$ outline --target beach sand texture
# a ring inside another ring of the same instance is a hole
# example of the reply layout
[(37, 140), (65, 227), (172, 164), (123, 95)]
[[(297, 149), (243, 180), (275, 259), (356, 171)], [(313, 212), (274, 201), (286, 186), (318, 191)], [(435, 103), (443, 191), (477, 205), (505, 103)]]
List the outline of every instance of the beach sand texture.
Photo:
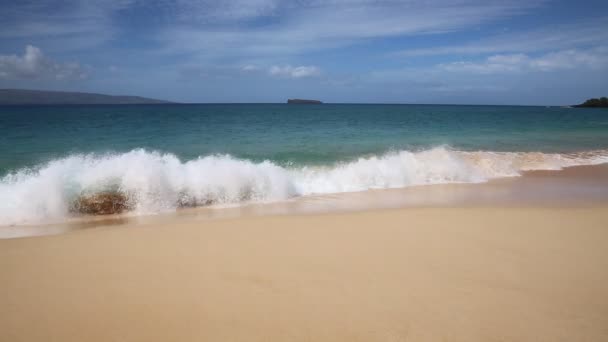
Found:
[(608, 205), (584, 208), (418, 208), (301, 216), (274, 216), (192, 222), (83, 230), (61, 235), (0, 241), (0, 341), (608, 341)]

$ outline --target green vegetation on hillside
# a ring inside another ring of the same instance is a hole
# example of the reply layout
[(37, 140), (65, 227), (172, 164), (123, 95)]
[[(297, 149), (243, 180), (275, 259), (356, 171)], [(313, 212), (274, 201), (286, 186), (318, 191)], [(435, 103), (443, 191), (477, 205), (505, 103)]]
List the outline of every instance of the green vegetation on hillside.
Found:
[(577, 105), (574, 107), (608, 107), (608, 98), (606, 97), (602, 97), (600, 98), (594, 98), (586, 100), (583, 104)]

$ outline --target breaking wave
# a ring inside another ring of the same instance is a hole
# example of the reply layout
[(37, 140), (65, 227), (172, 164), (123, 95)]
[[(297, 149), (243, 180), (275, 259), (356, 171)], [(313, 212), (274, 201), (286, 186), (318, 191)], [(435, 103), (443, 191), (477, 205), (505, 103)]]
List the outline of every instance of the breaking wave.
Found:
[(231, 204), (256, 201), (279, 201), (303, 195), (337, 193), (444, 183), (483, 182), (494, 178), (518, 176), (524, 170), (555, 170), (570, 166), (608, 163), (608, 150), (603, 150), (569, 154), (551, 154), (536, 152), (490, 152), (486, 151), (468, 152), (453, 150), (445, 146), (417, 152), (398, 151), (325, 166), (283, 167), (270, 161), (256, 162), (240, 159), (227, 155), (211, 155), (184, 162), (174, 155), (137, 149), (123, 154), (93, 154), (68, 156), (31, 169), (22, 169), (0, 178), (0, 225), (10, 225), (60, 221), (74, 214), (74, 203), (82, 202), (83, 197), (104, 193), (117, 193), (127, 202), (120, 205), (135, 214), (147, 214), (174, 210), (179, 207), (215, 204)]

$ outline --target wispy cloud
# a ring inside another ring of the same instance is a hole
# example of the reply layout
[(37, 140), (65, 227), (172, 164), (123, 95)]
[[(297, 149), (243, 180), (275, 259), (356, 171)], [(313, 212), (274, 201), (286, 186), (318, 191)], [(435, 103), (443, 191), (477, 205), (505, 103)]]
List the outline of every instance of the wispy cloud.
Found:
[(116, 12), (127, 8), (136, 2), (136, 0), (100, 0), (96, 1), (76, 0), (55, 0), (43, 1), (24, 0), (20, 1), (13, 1), (3, 4), (0, 14), (0, 20), (3, 24), (3, 28), (0, 32), (0, 38), (30, 38), (34, 37), (69, 38), (79, 35), (88, 35), (91, 40), (98, 41), (98, 37), (106, 37), (108, 32), (113, 32), (112, 17)]
[(272, 15), (281, 5), (282, 1), (276, 0), (226, 0), (222, 1), (206, 0), (178, 0), (173, 3), (173, 8), (177, 15), (177, 19), (188, 22), (209, 23), (245, 20), (258, 17)]
[(608, 48), (601, 47), (586, 51), (576, 50), (565, 50), (548, 53), (538, 57), (531, 57), (525, 54), (511, 54), (493, 55), (480, 62), (466, 61), (458, 61), (449, 63), (445, 63), (438, 65), (439, 69), (451, 72), (461, 72), (487, 74), (538, 71), (545, 72), (568, 69), (584, 68), (597, 69), (603, 68), (608, 66)]
[(273, 76), (291, 78), (295, 78), (293, 79), (312, 77), (320, 76), (321, 72), (320, 68), (313, 66), (297, 66), (295, 67), (288, 65), (284, 66), (273, 66), (269, 68), (269, 74)]
[(326, 49), (333, 49), (368, 41), (375, 38), (420, 34), (430, 34), (464, 29), (499, 19), (521, 14), (542, 4), (544, 0), (516, 0), (507, 2), (498, 0), (462, 0), (454, 1), (442, 0), (431, 2), (385, 0), (292, 0), (288, 1), (270, 0), (154, 0), (142, 2), (135, 0), (58, 0), (40, 1), (25, 0), (8, 3), (0, 14), (0, 22), (5, 23), (0, 36), (8, 39), (43, 38), (62, 43), (52, 45), (66, 50), (99, 46), (120, 38), (132, 28), (133, 18), (145, 26), (153, 19), (155, 25), (149, 27), (146, 38), (158, 44), (151, 51), (160, 51), (170, 55), (188, 55), (194, 59), (254, 58), (279, 55), (287, 57), (298, 54)]
[(260, 67), (256, 65), (250, 64), (248, 64), (240, 67), (241, 70), (247, 72), (252, 72), (260, 70)]
[[(282, 1), (258, 0), (245, 7), (237, 5), (245, 0), (224, 1), (221, 6), (212, 1), (185, 1), (178, 10), (182, 19), (159, 34), (159, 41), (164, 47), (164, 51), (171, 54), (190, 53), (207, 58), (228, 56), (247, 56), (290, 55), (325, 49), (332, 49), (367, 41), (374, 38), (437, 33), (464, 29), (490, 21), (519, 14), (538, 6), (543, 1), (487, 1), (483, 2), (466, 0), (456, 1), (445, 0), (433, 2), (365, 0), (351, 1)], [(232, 25), (217, 25), (212, 21), (201, 19), (200, 15), (223, 18)], [(183, 14), (184, 8), (188, 8), (187, 14)], [(267, 20), (259, 22), (263, 17)]]
[(545, 51), (575, 48), (583, 46), (596, 46), (600, 44), (605, 44), (608, 39), (608, 16), (595, 19), (572, 23), (553, 25), (531, 30), (503, 33), (487, 38), (454, 45), (436, 46), (428, 48), (410, 49), (390, 53), (394, 56), (412, 57), (442, 55), (475, 55), (497, 53), (515, 52), (519, 53), (524, 52)]
[(13, 55), (0, 55), (0, 78), (5, 79), (33, 79), (50, 78), (58, 80), (84, 79), (88, 77), (86, 70), (78, 62), (66, 63), (58, 62), (46, 57), (40, 49), (34, 46), (27, 45), (23, 56)]

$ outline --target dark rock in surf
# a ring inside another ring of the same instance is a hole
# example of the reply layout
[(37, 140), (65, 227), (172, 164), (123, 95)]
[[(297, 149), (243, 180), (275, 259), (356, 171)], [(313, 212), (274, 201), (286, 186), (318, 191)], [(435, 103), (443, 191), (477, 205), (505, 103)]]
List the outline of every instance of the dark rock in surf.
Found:
[(103, 192), (90, 195), (81, 195), (73, 204), (72, 211), (82, 214), (95, 215), (102, 215), (119, 214), (131, 209), (126, 196), (119, 192)]

